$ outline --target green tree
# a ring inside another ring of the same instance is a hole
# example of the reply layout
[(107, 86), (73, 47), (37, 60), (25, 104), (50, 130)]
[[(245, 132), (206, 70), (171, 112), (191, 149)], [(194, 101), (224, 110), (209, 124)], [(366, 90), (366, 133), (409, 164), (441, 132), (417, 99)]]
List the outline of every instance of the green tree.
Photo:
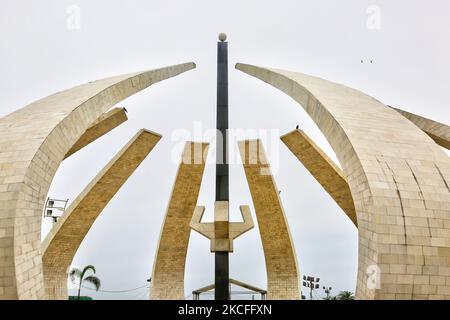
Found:
[(78, 295), (77, 293), (78, 300), (80, 300), (81, 290), (81, 289), (83, 282), (87, 282), (93, 284), (97, 292), (100, 289), (101, 283), (100, 279), (94, 275), (90, 275), (90, 276), (85, 277), (85, 276), (88, 271), (92, 271), (95, 275), (96, 271), (95, 266), (89, 265), (82, 270), (81, 270), (77, 268), (72, 268), (69, 274), (70, 278), (74, 284), (77, 279), (78, 281)]
[(349, 291), (342, 291), (336, 296), (337, 300), (354, 300), (355, 298), (353, 293)]
[(341, 291), (338, 295), (334, 296), (329, 295), (329, 296), (323, 298), (323, 300), (354, 300), (355, 298), (353, 293), (349, 291)]

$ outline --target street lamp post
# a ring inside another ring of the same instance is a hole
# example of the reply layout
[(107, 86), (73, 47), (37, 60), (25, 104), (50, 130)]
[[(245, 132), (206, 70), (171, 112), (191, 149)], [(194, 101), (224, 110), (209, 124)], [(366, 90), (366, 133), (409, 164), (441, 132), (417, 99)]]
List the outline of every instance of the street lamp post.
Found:
[(319, 289), (319, 284), (320, 278), (316, 278), (311, 276), (303, 276), (303, 286), (309, 288), (310, 290), (310, 300), (314, 300), (313, 293), (314, 289)]
[(328, 300), (330, 298), (330, 294), (332, 289), (332, 287), (327, 287), (323, 286), (323, 288), (326, 294), (326, 299)]

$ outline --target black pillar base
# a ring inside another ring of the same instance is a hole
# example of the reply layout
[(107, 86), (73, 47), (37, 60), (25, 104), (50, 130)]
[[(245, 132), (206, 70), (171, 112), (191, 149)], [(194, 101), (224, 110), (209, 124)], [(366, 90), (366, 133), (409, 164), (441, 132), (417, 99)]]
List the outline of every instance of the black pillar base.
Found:
[(216, 252), (215, 255), (215, 300), (230, 300), (229, 274), (229, 252)]

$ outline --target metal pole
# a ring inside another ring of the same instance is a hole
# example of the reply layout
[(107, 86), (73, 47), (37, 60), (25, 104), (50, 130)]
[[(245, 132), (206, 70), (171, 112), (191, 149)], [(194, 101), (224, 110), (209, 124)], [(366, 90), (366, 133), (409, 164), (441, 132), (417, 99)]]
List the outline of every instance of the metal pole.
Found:
[[(228, 44), (225, 37), (222, 33), (218, 42), (217, 95), (217, 124), (216, 155), (217, 159), (216, 168), (216, 201), (229, 201), (229, 185), (228, 148), (228, 95)], [(229, 300), (229, 252), (215, 252), (215, 300)]]

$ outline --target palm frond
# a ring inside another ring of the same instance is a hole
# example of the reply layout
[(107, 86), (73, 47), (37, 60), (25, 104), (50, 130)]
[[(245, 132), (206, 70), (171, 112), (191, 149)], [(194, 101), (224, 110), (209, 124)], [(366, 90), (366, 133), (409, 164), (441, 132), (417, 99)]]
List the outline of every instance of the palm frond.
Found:
[(83, 269), (83, 273), (85, 273), (89, 270), (93, 270), (92, 271), (95, 275), (96, 271), (96, 270), (94, 266), (93, 265), (89, 265), (87, 266)]
[(69, 273), (69, 276), (72, 282), (75, 281), (76, 278), (81, 278), (82, 271), (79, 269), (74, 267), (74, 268), (71, 269)]
[(84, 279), (86, 273), (90, 270), (95, 274), (96, 272), (96, 270), (94, 266), (93, 265), (89, 265), (85, 267), (84, 267), (82, 272), (81, 274), (81, 278)]
[(354, 298), (355, 298), (353, 293), (349, 291), (341, 291), (338, 295), (338, 297), (337, 295), (338, 300), (354, 300)]
[(84, 281), (88, 282), (94, 285), (97, 292), (100, 289), (101, 283), (100, 279), (95, 276), (92, 275), (85, 278)]

